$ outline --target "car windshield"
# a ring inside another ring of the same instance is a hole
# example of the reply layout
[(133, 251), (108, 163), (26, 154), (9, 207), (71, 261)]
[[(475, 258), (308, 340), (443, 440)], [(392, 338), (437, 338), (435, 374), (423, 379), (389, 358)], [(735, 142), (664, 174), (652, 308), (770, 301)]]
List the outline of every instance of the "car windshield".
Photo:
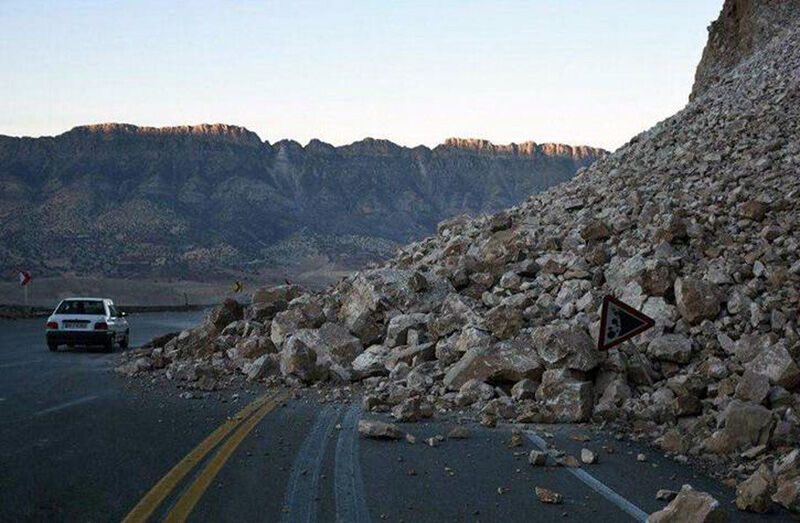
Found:
[(105, 315), (105, 309), (102, 301), (94, 300), (67, 300), (62, 302), (56, 311), (56, 314), (91, 315)]

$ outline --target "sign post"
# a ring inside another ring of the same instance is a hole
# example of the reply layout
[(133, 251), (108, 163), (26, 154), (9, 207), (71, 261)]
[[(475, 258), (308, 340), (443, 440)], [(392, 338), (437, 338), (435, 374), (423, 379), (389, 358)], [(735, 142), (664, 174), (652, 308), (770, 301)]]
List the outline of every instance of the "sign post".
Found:
[(31, 281), (31, 276), (30, 272), (26, 271), (19, 271), (19, 282), (20, 286), (24, 288), (24, 298), (25, 306), (28, 307), (28, 285)]
[(602, 307), (600, 332), (598, 340), (598, 350), (607, 350), (627, 341), (636, 353), (642, 365), (651, 388), (653, 384), (649, 371), (649, 366), (637, 346), (628, 340), (655, 326), (654, 320), (641, 312), (608, 294), (604, 299)]

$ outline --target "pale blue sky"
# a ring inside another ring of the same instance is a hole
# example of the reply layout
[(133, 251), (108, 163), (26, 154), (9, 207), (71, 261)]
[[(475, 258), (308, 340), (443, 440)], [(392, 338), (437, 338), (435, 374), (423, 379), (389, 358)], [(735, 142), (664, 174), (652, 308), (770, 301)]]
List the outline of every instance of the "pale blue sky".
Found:
[(612, 149), (685, 105), (711, 20), (717, 17), (723, 0), (540, 0), (518, 1), (435, 0), (311, 1), (76, 1), (0, 0), (0, 135), (53, 135), (85, 123), (122, 122), (154, 126), (219, 122), (243, 125), (271, 142), (289, 137), (304, 143), (315, 137), (340, 146), (367, 136), (387, 138), (404, 145), (434, 145), (451, 136), (487, 138), (496, 143), (531, 140), (597, 145)]

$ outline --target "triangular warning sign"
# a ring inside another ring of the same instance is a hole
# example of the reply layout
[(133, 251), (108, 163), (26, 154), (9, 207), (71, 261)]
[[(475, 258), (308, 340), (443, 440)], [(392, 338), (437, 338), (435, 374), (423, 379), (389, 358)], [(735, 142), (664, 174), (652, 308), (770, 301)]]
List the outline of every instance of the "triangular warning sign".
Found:
[(654, 320), (630, 306), (608, 294), (604, 299), (602, 308), (600, 333), (598, 343), (598, 350), (607, 350), (649, 329), (655, 325)]

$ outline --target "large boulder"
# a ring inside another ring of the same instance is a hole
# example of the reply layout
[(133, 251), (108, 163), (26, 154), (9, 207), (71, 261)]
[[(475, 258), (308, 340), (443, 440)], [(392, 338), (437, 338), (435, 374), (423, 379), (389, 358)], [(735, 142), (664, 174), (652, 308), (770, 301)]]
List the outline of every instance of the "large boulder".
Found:
[(456, 337), (454, 341), (454, 346), (455, 350), (461, 353), (465, 353), (470, 350), (487, 348), (495, 342), (494, 338), (487, 332), (478, 328), (469, 326), (463, 329)]
[(207, 320), (219, 333), (227, 326), (235, 321), (243, 319), (243, 306), (234, 300), (229, 298), (225, 300), (222, 304), (212, 310)]
[(772, 385), (779, 385), (787, 389), (792, 389), (800, 384), (800, 369), (787, 349), (782, 341), (765, 348), (754, 357), (749, 363), (745, 364), (745, 369), (752, 372), (766, 376)]
[(367, 438), (384, 439), (403, 439), (406, 435), (404, 431), (403, 431), (395, 425), (375, 420), (359, 420), (358, 429), (359, 434)]
[(525, 320), (521, 309), (505, 304), (501, 304), (494, 307), (487, 312), (484, 319), (484, 325), (497, 339), (506, 339), (516, 335), (525, 324)]
[(418, 362), (429, 361), (435, 359), (435, 347), (433, 343), (425, 343), (421, 344), (405, 346), (396, 348), (384, 361), (386, 369), (391, 371), (398, 363), (403, 362), (409, 365), (413, 364), (415, 360)]
[(276, 348), (270, 339), (266, 337), (261, 337), (255, 336), (253, 337), (243, 338), (238, 341), (234, 347), (236, 356), (249, 360), (255, 359), (265, 354), (273, 353), (277, 352)]
[(776, 493), (773, 495), (772, 500), (789, 510), (796, 513), (800, 513), (800, 477), (796, 477), (784, 481), (779, 484)]
[(598, 366), (601, 360), (601, 356), (589, 334), (581, 327), (569, 325), (550, 325), (535, 328), (532, 335), (532, 343), (546, 368), (565, 368), (587, 372)]
[(715, 319), (720, 310), (720, 300), (718, 288), (714, 284), (693, 278), (679, 278), (675, 280), (674, 288), (675, 298), (678, 309), (684, 320), (691, 324), (696, 324), (706, 319)]
[(652, 340), (648, 346), (647, 351), (650, 356), (659, 360), (682, 364), (689, 363), (692, 353), (692, 345), (691, 340), (684, 336), (679, 334), (667, 334)]
[(448, 335), (468, 325), (480, 325), (482, 320), (480, 316), (475, 311), (480, 305), (474, 300), (466, 296), (454, 293), (450, 293), (445, 299), (438, 314), (435, 314), (427, 328), (429, 333), (434, 340)]
[(392, 417), (397, 421), (402, 422), (416, 422), (433, 416), (433, 408), (419, 397), (413, 397), (405, 400), (392, 408), (391, 413)]
[(541, 383), (536, 393), (536, 399), (542, 402), (547, 410), (551, 413), (555, 422), (564, 422), (568, 423), (588, 421), (593, 409), (593, 391), (592, 382), (584, 380), (581, 373), (562, 368), (547, 370), (542, 376)]
[(286, 309), (289, 302), (303, 294), (304, 290), (300, 286), (288, 284), (278, 286), (258, 288), (253, 295), (251, 303), (245, 312), (245, 318), (260, 321), (267, 321), (271, 319), (278, 313)]
[(258, 337), (263, 336), (266, 331), (263, 323), (257, 321), (247, 320), (245, 319), (236, 321), (229, 324), (222, 330), (221, 335), (226, 336), (251, 337), (256, 336)]
[(325, 318), (322, 308), (314, 302), (309, 302), (279, 313), (275, 316), (271, 324), (271, 332), (270, 336), (272, 341), (277, 348), (282, 348), (287, 339), (294, 333), (302, 329), (312, 329), (320, 326), (325, 322)]
[(432, 273), (419, 273), (415, 271), (389, 268), (382, 268), (362, 271), (357, 274), (344, 298), (339, 314), (342, 321), (353, 334), (360, 338), (363, 344), (368, 345), (380, 340), (384, 333), (385, 312), (390, 309), (426, 313), (437, 309), (448, 294), (455, 290), (447, 279)]
[(758, 404), (762, 403), (770, 393), (770, 383), (768, 378), (762, 374), (751, 370), (747, 370), (740, 379), (735, 390), (735, 398), (747, 402), (752, 402)]
[(429, 315), (421, 313), (414, 313), (410, 314), (401, 314), (393, 317), (388, 323), (385, 340), (386, 347), (394, 347), (408, 344), (408, 331), (416, 331), (418, 332), (425, 331), (429, 320)]
[(721, 523), (728, 520), (719, 502), (708, 493), (696, 491), (689, 485), (683, 485), (677, 496), (662, 510), (652, 514), (647, 519), (648, 523)]
[(772, 474), (766, 464), (762, 464), (748, 479), (738, 485), (736, 491), (736, 505), (739, 510), (763, 513), (769, 511), (771, 504), (771, 495), (774, 488), (774, 480)]
[(280, 371), (283, 376), (292, 376), (307, 384), (322, 380), (327, 378), (327, 374), (326, 369), (317, 364), (317, 356), (316, 352), (305, 344), (301, 338), (294, 336), (290, 337), (281, 353), (280, 366)]
[(391, 354), (392, 350), (386, 346), (380, 345), (372, 345), (365, 350), (354, 359), (351, 366), (358, 376), (363, 377), (382, 375), (389, 374), (385, 364), (386, 358)]
[(184, 358), (196, 358), (209, 355), (213, 353), (215, 349), (214, 342), (217, 334), (217, 330), (211, 322), (203, 322), (198, 326), (181, 332), (164, 346), (164, 355), (170, 360), (174, 360)]
[(271, 371), (275, 369), (279, 356), (278, 354), (264, 354), (253, 361), (245, 363), (242, 367), (242, 371), (247, 377), (248, 381), (253, 381), (261, 379), (267, 376)]
[(254, 292), (252, 298), (252, 304), (263, 304), (272, 303), (280, 301), (287, 303), (298, 297), (304, 293), (304, 289), (300, 285), (286, 284), (269, 287), (261, 287)]
[(328, 368), (345, 381), (349, 379), (348, 373), (355, 358), (363, 351), (363, 347), (359, 339), (351, 335), (348, 330), (339, 324), (327, 322), (318, 329), (302, 329), (296, 332), (290, 337), (289, 341), (295, 340), (300, 342), (316, 354), (315, 364)]
[(543, 371), (541, 360), (531, 348), (527, 337), (518, 337), (513, 340), (498, 343), (490, 347), (478, 347), (468, 350), (460, 360), (446, 373), (443, 382), (446, 387), (451, 390), (458, 390), (463, 384), (472, 379), (482, 382), (496, 382), (515, 383), (525, 378), (538, 381)]
[(722, 427), (705, 440), (704, 447), (710, 452), (720, 454), (726, 454), (747, 449), (754, 446), (767, 444), (775, 425), (771, 412), (763, 406), (734, 400), (728, 406), (722, 414), (720, 422)]

